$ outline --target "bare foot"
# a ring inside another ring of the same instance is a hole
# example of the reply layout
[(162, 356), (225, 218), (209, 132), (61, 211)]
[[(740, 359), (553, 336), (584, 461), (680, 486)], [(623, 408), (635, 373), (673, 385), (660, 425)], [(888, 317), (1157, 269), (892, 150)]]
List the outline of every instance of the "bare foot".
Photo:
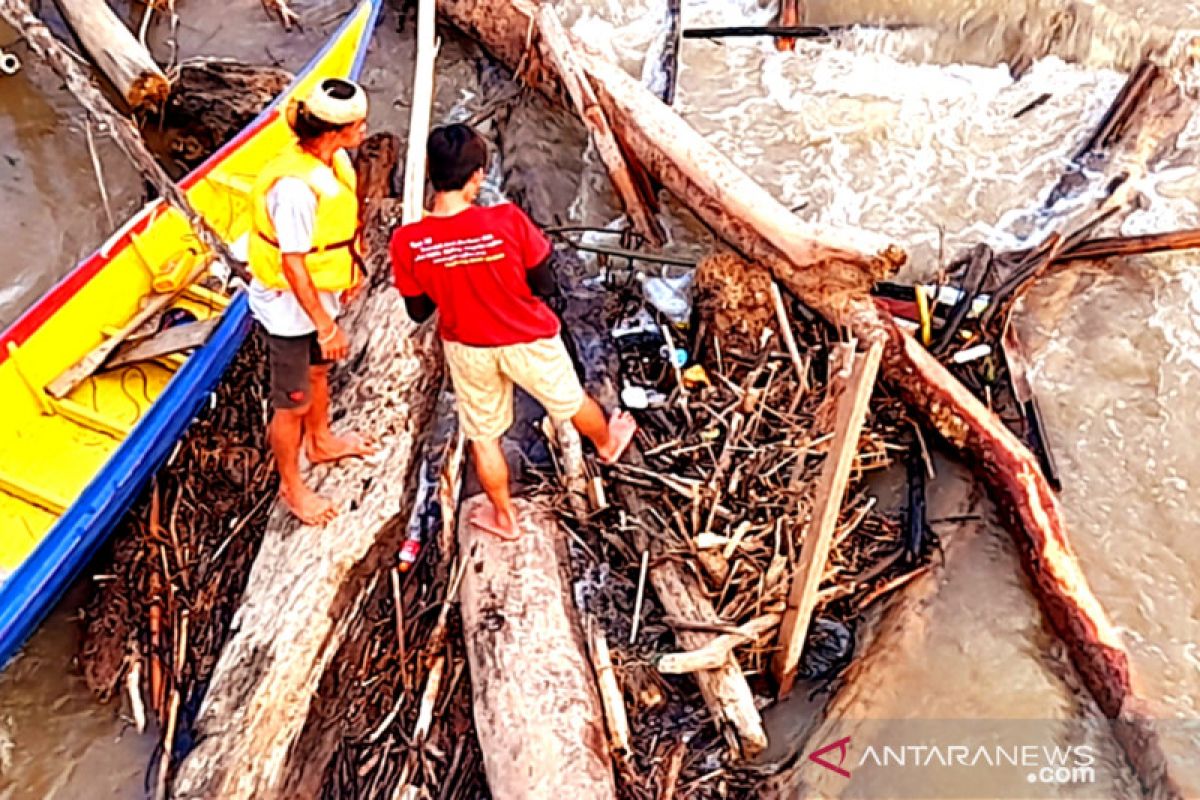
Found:
[(331, 501), (302, 485), (296, 489), (290, 489), (281, 485), (280, 492), (280, 497), (292, 513), (305, 524), (317, 526), (325, 525), (337, 516), (338, 512)]
[(375, 453), (378, 449), (375, 441), (369, 437), (361, 434), (352, 433), (345, 436), (335, 436), (331, 434), (323, 438), (306, 438), (305, 445), (305, 451), (310, 463), (315, 464), (337, 461), (344, 458), (369, 456)]
[(510, 514), (498, 515), (494, 507), (489, 503), (475, 508), (469, 518), (471, 524), (506, 541), (514, 541), (520, 537), (521, 532), (514, 512)]
[(610, 464), (616, 463), (628, 447), (638, 429), (637, 423), (632, 416), (626, 411), (618, 409), (613, 412), (608, 422), (609, 440), (606, 447), (597, 450), (601, 463)]

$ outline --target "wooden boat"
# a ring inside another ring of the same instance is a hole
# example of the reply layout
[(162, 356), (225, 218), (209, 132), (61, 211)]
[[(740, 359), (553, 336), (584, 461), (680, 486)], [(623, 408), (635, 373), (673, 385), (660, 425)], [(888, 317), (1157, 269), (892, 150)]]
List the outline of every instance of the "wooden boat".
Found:
[[(146, 206), (0, 335), (0, 578), (0, 664), (6, 664), (85, 565), (174, 446), (215, 387), (251, 327), (245, 292), (229, 295), (220, 290), (227, 268), (207, 254), (181, 213), (158, 200)], [(328, 77), (357, 77), (382, 0), (362, 0), (324, 47), (279, 97), (236, 137), (180, 182), (190, 201), (235, 253), (244, 249), (249, 227), (248, 194), (256, 173), (292, 136), (282, 115), (287, 101)], [(166, 319), (189, 321), (161, 330)]]

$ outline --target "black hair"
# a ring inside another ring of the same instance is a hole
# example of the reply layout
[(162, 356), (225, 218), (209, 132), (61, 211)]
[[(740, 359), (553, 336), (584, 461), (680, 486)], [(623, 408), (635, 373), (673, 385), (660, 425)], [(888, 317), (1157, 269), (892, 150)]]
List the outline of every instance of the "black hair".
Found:
[[(304, 101), (298, 101), (295, 118), (292, 125), (293, 131), (301, 142), (311, 141), (329, 133), (344, 129), (347, 125), (328, 122), (312, 114)], [(347, 100), (353, 97), (357, 91), (354, 85), (344, 80), (332, 78), (323, 81), (320, 88), (336, 100)]]
[(461, 190), (476, 171), (486, 166), (488, 152), (486, 140), (467, 124), (456, 123), (434, 129), (428, 139), (427, 149), (429, 178), (435, 190), (441, 192)]

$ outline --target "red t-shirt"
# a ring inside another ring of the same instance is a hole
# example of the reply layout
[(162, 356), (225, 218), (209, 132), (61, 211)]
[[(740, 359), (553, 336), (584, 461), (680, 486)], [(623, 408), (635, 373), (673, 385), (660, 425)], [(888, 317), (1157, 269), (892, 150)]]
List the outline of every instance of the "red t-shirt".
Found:
[(552, 251), (548, 239), (516, 205), (507, 203), (491, 207), (473, 206), (449, 217), (430, 216), (396, 230), (391, 239), (390, 252), (396, 285), (404, 297), (428, 295), (440, 312), (439, 332), (443, 339), (473, 346), (498, 346), (530, 342), (559, 334), (559, 321), (550, 308), (534, 296), (526, 281), (526, 271), (543, 262)]

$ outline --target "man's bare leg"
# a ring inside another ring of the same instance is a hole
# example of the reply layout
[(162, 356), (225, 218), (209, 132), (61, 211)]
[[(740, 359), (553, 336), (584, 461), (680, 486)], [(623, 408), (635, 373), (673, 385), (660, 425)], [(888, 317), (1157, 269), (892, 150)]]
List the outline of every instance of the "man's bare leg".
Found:
[(618, 409), (606, 420), (603, 410), (595, 400), (587, 396), (582, 407), (571, 420), (579, 432), (592, 441), (601, 460), (606, 463), (613, 463), (618, 459), (628, 446), (637, 430), (637, 423), (628, 412)]
[(294, 514), (303, 522), (310, 525), (324, 525), (338, 514), (331, 501), (311, 490), (305, 483), (301, 475), (299, 465), (299, 453), (302, 440), (305, 416), (310, 410), (309, 405), (293, 409), (277, 409), (268, 428), (268, 440), (275, 458), (280, 478), (280, 496)]
[(490, 508), (481, 506), (471, 517), (471, 523), (503, 539), (513, 540), (519, 537), (520, 532), (510, 494), (508, 466), (498, 439), (471, 441), (473, 456), (481, 485), (491, 504)]
[(341, 437), (334, 435), (330, 427), (329, 409), (330, 405), (328, 378), (329, 365), (314, 366), (309, 368), (312, 401), (304, 420), (304, 438), (305, 450), (310, 462), (314, 464), (339, 460), (343, 458), (373, 455), (378, 447), (368, 436), (354, 433)]

